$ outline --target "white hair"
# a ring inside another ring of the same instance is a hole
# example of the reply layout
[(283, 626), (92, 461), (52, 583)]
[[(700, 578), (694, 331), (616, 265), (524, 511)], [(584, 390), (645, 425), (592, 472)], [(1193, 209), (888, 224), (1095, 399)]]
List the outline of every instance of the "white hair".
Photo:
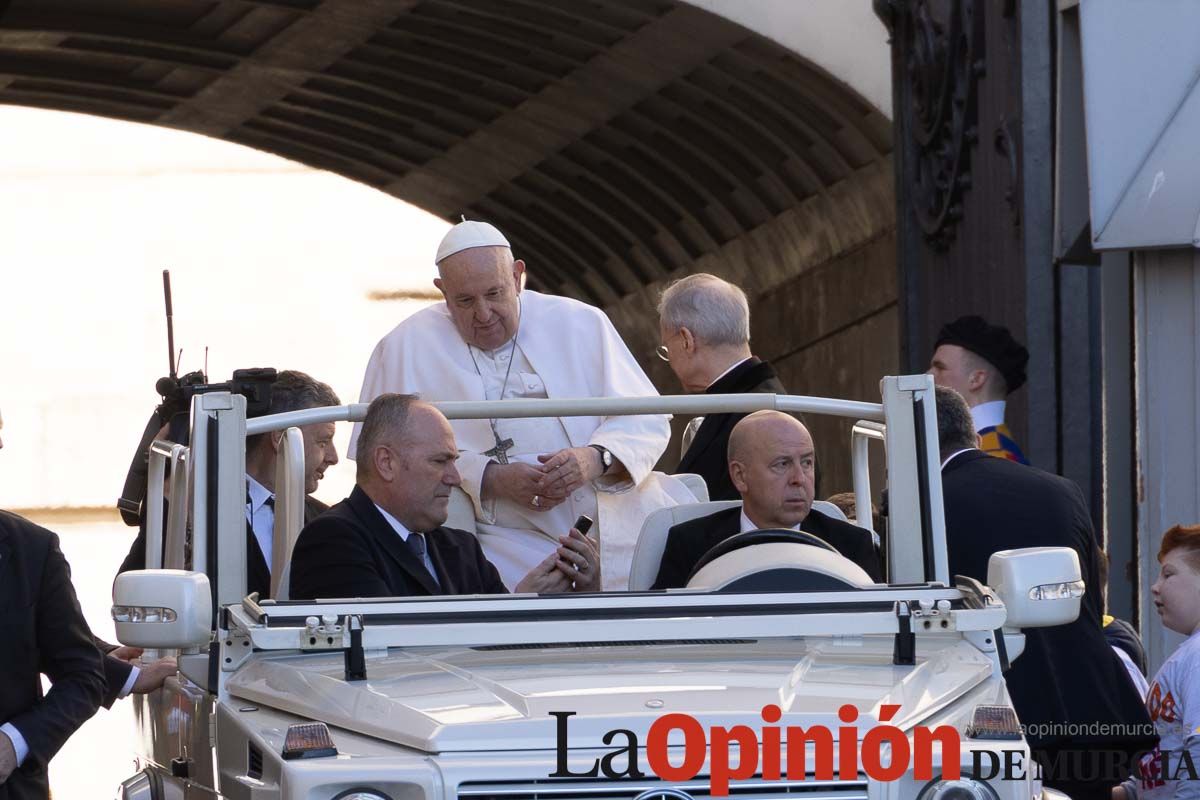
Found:
[(713, 346), (735, 346), (748, 344), (750, 337), (748, 300), (741, 288), (709, 273), (698, 273), (673, 282), (662, 293), (658, 306), (661, 323), (671, 331), (687, 327), (702, 344)]

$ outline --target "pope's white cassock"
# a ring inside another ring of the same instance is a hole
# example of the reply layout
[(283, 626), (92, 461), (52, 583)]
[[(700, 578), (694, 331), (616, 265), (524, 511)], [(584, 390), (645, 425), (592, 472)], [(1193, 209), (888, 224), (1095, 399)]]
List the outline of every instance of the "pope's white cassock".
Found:
[[(658, 394), (606, 316), (601, 310), (572, 299), (526, 290), (520, 293), (521, 315), (516, 337), (493, 351), (470, 350), (455, 327), (445, 303), (437, 303), (407, 318), (377, 344), (367, 367), (360, 399), (365, 404), (385, 392), (418, 393), (425, 401), (651, 396)], [(669, 441), (669, 416), (591, 417), (496, 420), (498, 437), (515, 442), (507, 458), (539, 466), (537, 455), (593, 444), (603, 445), (625, 466), (631, 478), (617, 481), (607, 475), (574, 491), (562, 504), (543, 512), (502, 499), (481, 503), (481, 483), (490, 457), (482, 454), (497, 444), (488, 420), (451, 420), (461, 457), (458, 463), (464, 489), (473, 501), (480, 544), (509, 589), (558, 546), (557, 536), (566, 534), (580, 513), (592, 517), (599, 536), (604, 589), (625, 589), (633, 551), (644, 517), (655, 509), (695, 499), (676, 479), (651, 471)], [(359, 428), (356, 424), (348, 451), (354, 459)]]

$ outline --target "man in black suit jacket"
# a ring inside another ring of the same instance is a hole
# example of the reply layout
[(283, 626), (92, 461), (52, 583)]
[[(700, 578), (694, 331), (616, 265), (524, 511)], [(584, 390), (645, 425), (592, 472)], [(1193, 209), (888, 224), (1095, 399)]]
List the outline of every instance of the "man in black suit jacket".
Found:
[[(686, 392), (716, 394), (759, 393), (787, 393), (772, 366), (753, 356), (750, 350), (749, 310), (745, 294), (740, 288), (711, 274), (699, 273), (678, 280), (664, 290), (658, 307), (663, 345), (658, 349), (659, 357), (667, 360)], [(707, 484), (710, 500), (735, 500), (740, 497), (728, 473), (727, 449), (730, 433), (745, 414), (707, 414), (697, 429), (675, 472), (700, 474)]]
[[(985, 582), (989, 557), (998, 550), (1046, 546), (1070, 547), (1077, 553), (1086, 589), (1077, 621), (1061, 626), (1025, 630), (1026, 646), (1005, 676), (1017, 715), (1026, 727), (1054, 723), (1148, 725), (1150, 718), (1118, 656), (1109, 648), (1102, 630), (1099, 552), (1089, 513), (1080, 488), (1069, 480), (1009, 460), (993, 458), (978, 448), (974, 422), (965, 401), (952, 390), (938, 386), (936, 394), (947, 544), (951, 576), (965, 575)], [(1123, 737), (1027, 735), (1032, 748), (1050, 761), (1069, 748), (1110, 749), (1132, 754), (1153, 740), (1131, 735)], [(1124, 775), (1104, 776), (1098, 780), (1079, 781), (1063, 775), (1049, 775), (1045, 783), (1074, 797), (1104, 799)]]
[[(270, 557), (274, 516), (274, 486), (276, 463), (281, 449), (282, 431), (275, 431), (248, 438), (246, 446), (247, 502), (247, 593), (257, 592), (261, 600), (271, 597)], [(305, 454), (305, 485), (304, 524), (309, 522), (329, 507), (312, 496), (327, 468), (339, 462), (333, 439), (335, 424), (329, 422), (300, 426)], [(340, 400), (331, 387), (298, 370), (280, 371), (271, 386), (270, 404), (265, 414), (276, 414), (305, 409), (341, 405)], [(145, 568), (145, 521), (118, 572)]]
[[(289, 595), (294, 599), (503, 593), (507, 591), (495, 567), (485, 557), (474, 535), (445, 526), (451, 489), (462, 483), (455, 465), (458, 453), (450, 423), (434, 408), (407, 395), (382, 394), (370, 404), (358, 438), (357, 484), (350, 496), (306, 526), (293, 547)], [(600, 591), (599, 552), (593, 541), (572, 528), (571, 534), (559, 538), (560, 547), (530, 572), (516, 587), (517, 592)]]
[(863, 569), (875, 581), (881, 581), (879, 561), (870, 532), (840, 520), (833, 519), (811, 508), (814, 493), (815, 451), (811, 437), (804, 425), (789, 415), (774, 411), (760, 411), (748, 416), (736, 425), (729, 439), (729, 473), (743, 501), (742, 507), (729, 509), (671, 527), (653, 589), (685, 587), (701, 557), (716, 544), (741, 532), (769, 528), (792, 528), (817, 535)]
[[(0, 673), (4, 679), (0, 697), (0, 800), (45, 799), (48, 795), (47, 763), (75, 731), (96, 711), (106, 687), (101, 654), (95, 645), (71, 584), (69, 567), (60, 550), (56, 535), (18, 516), (0, 510), (0, 656)], [(48, 675), (53, 686), (43, 698), (40, 674)]]

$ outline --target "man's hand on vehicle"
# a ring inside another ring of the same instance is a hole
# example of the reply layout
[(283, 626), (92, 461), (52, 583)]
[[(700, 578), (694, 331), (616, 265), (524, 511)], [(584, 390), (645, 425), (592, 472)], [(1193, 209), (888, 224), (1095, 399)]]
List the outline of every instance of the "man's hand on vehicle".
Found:
[(161, 688), (166, 679), (177, 674), (177, 666), (176, 659), (172, 657), (163, 657), (147, 665), (142, 666), (130, 693), (137, 694), (145, 694)]

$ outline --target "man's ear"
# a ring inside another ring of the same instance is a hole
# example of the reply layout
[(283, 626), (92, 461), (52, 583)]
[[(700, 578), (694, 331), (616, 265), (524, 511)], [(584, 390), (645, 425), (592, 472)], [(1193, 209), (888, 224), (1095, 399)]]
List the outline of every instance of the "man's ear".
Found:
[(741, 495), (745, 495), (749, 487), (746, 478), (744, 465), (738, 461), (729, 461), (728, 468), (731, 480), (735, 487)]
[(982, 449), (982, 437), (976, 432), (974, 436), (974, 447), (977, 449)]
[(439, 277), (433, 279), (433, 283), (435, 287), (442, 293), (444, 299), (448, 299), (446, 297), (446, 293), (442, 279)]
[(524, 279), (526, 266), (523, 260), (517, 258), (512, 264), (514, 283), (517, 294), (521, 292), (524, 286)]
[(990, 376), (986, 369), (978, 369), (970, 372), (968, 376), (968, 386), (972, 392), (980, 392), (985, 386)]
[(681, 327), (679, 333), (683, 341), (684, 351), (695, 354), (697, 343), (696, 337), (688, 327)]
[(394, 480), (397, 472), (397, 466), (394, 454), (390, 448), (383, 445), (377, 445), (374, 449), (372, 456), (372, 461), (375, 469), (375, 473), (383, 480), (387, 482)]

